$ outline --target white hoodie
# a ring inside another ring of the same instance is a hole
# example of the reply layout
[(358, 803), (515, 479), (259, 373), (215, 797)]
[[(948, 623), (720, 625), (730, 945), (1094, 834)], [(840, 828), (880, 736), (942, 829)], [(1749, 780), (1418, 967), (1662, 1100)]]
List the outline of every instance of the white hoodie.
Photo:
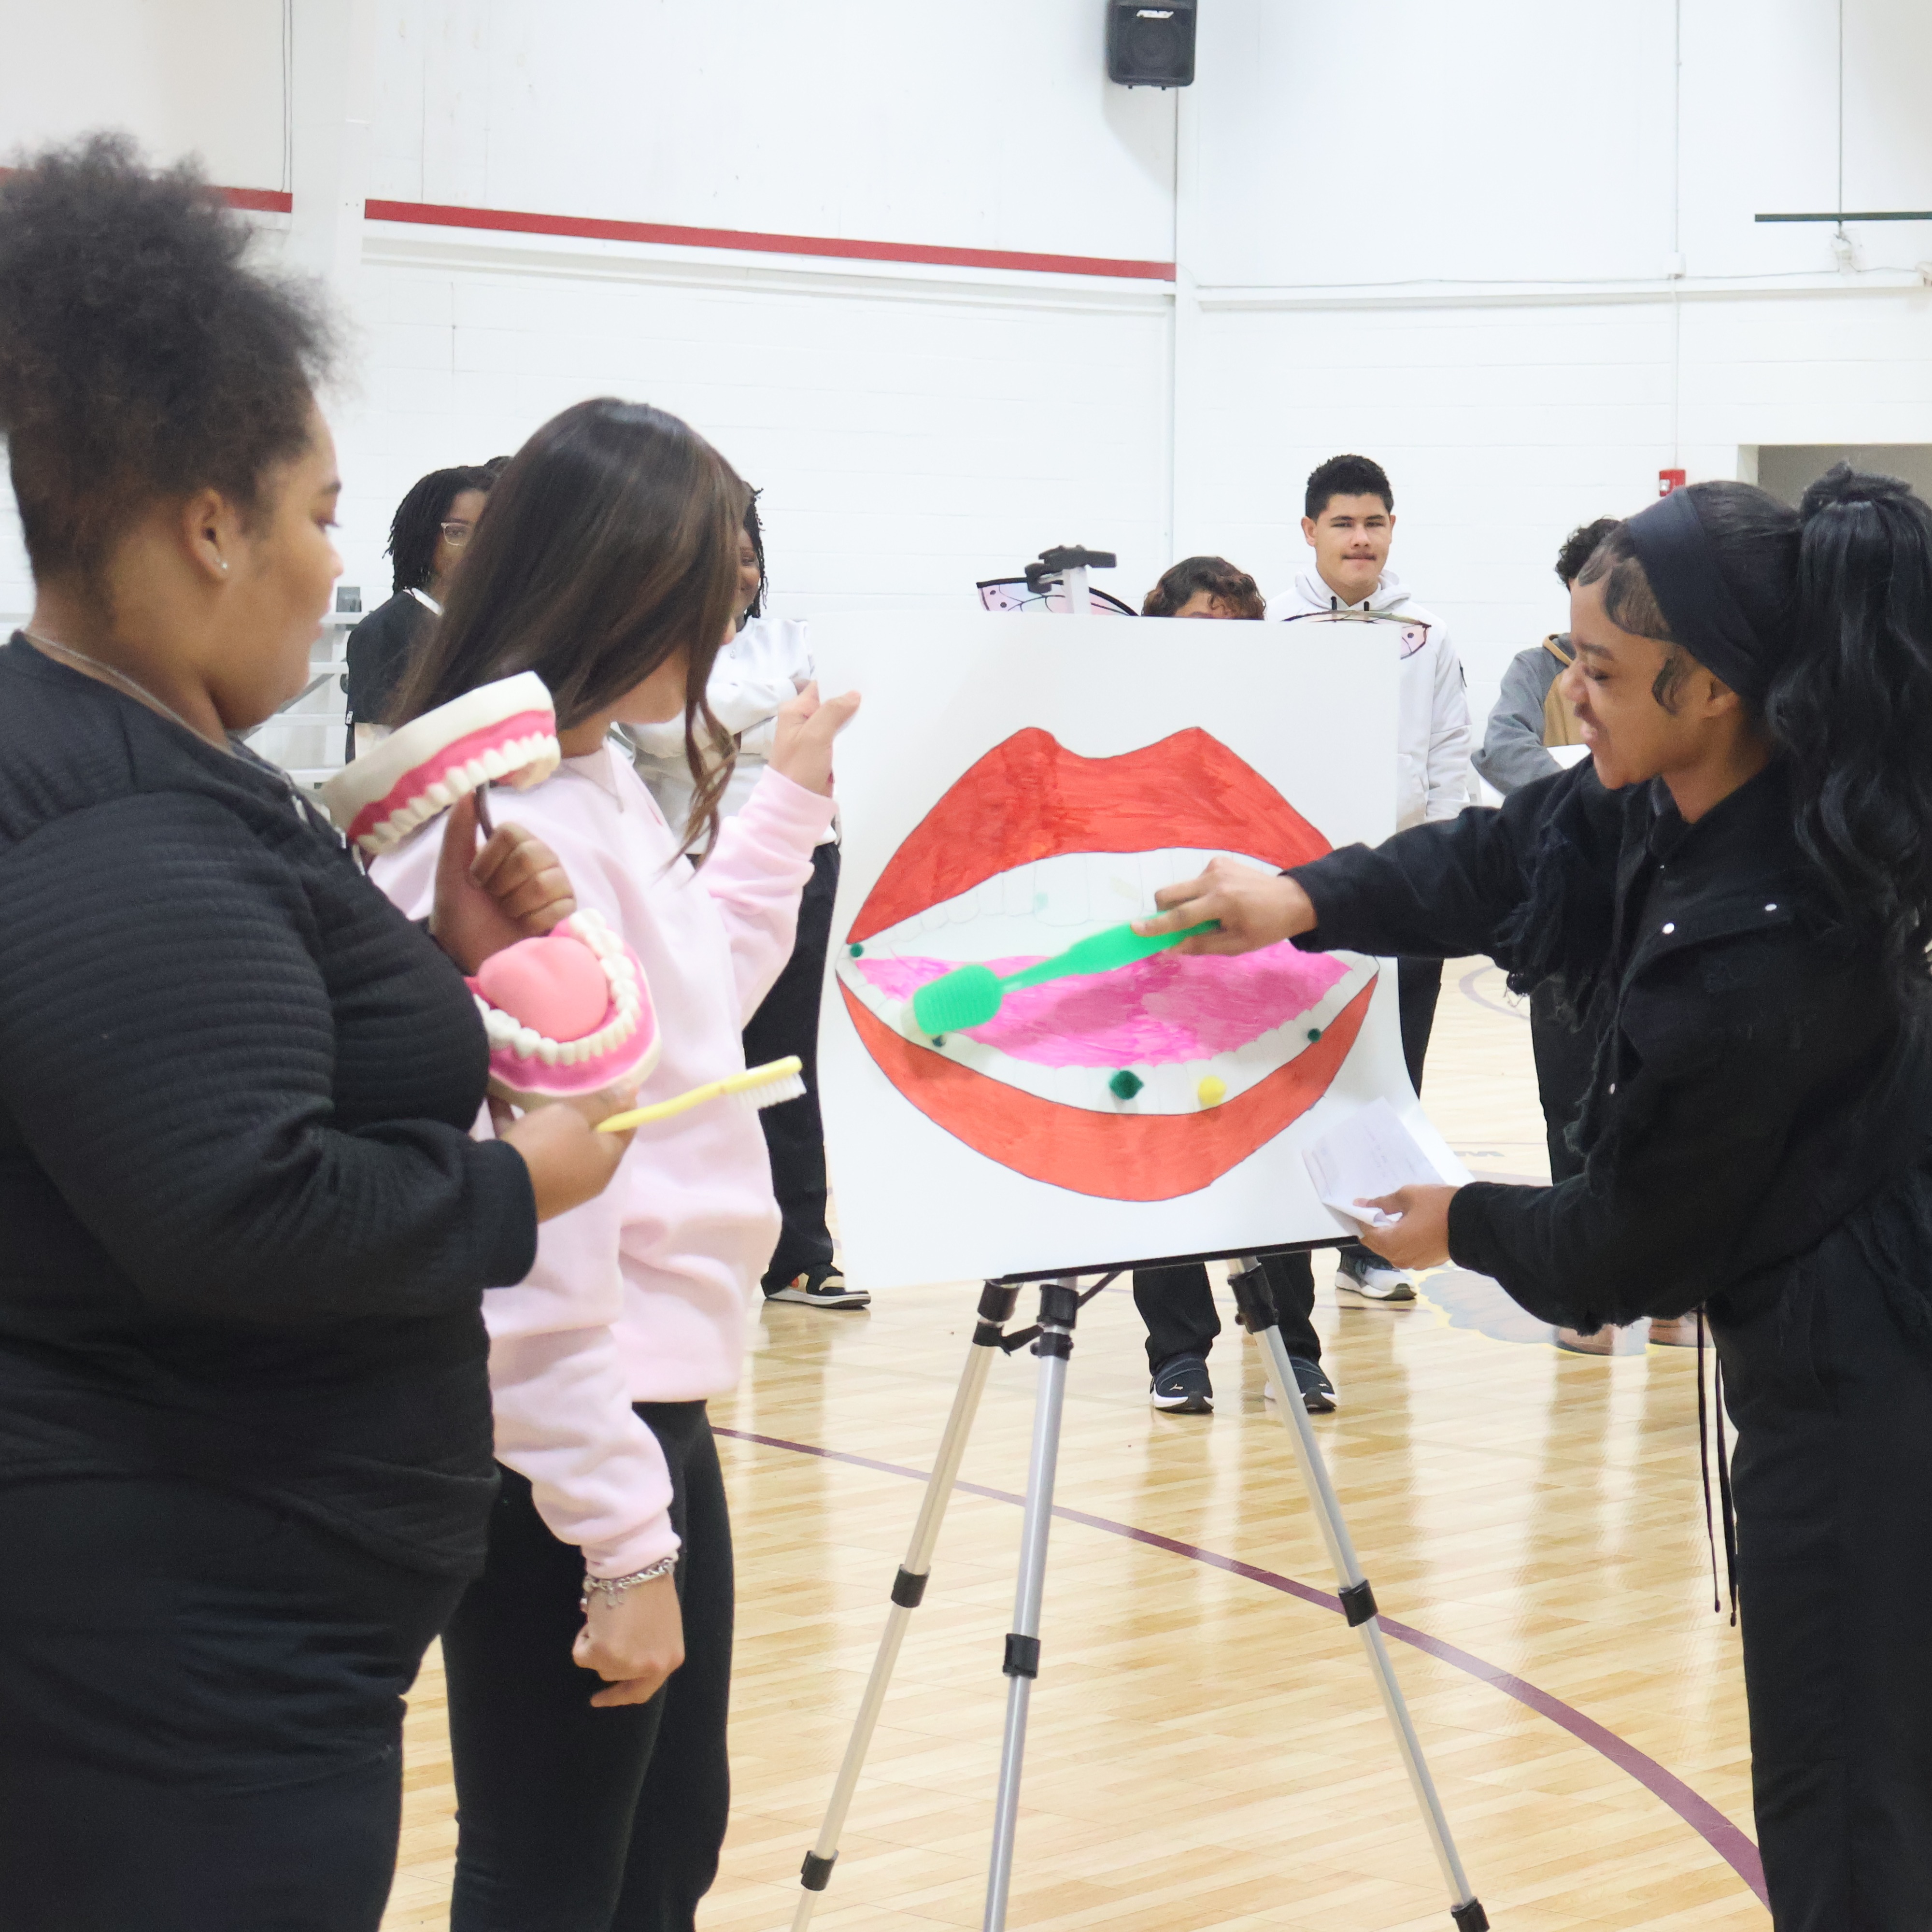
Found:
[[(707, 685), (706, 699), (713, 715), (736, 742), (736, 764), (718, 804), (721, 818), (730, 818), (747, 803), (766, 766), (775, 741), (776, 711), (814, 679), (816, 674), (806, 622), (794, 619), (753, 618), (719, 651)], [(635, 767), (670, 825), (682, 829), (688, 814), (694, 787), (685, 754), (684, 722), (682, 716), (668, 723), (622, 728), (636, 754)], [(836, 838), (836, 829), (826, 831), (821, 844)]]
[[(1452, 818), (1474, 800), (1471, 762), (1472, 728), (1467, 706), (1464, 674), (1446, 628), (1431, 612), (1413, 602), (1394, 572), (1384, 570), (1369, 598), (1354, 605), (1344, 604), (1312, 568), (1298, 575), (1292, 595), (1271, 606), (1271, 615), (1290, 619), (1332, 610), (1370, 611), (1399, 619), (1400, 626), (1427, 626), (1426, 639), (1401, 660), (1396, 752), (1396, 826), (1399, 830), (1424, 822)], [(1398, 623), (1363, 627), (1370, 638), (1385, 637), (1391, 649), (1408, 649)], [(1337, 642), (1366, 641), (1360, 631), (1344, 628)]]

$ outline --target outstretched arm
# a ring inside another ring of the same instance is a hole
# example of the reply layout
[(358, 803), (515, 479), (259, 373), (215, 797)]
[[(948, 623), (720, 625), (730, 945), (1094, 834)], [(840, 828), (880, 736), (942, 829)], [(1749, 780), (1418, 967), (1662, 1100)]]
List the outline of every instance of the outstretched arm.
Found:
[(1178, 950), (1187, 953), (1240, 953), (1289, 939), (1310, 951), (1344, 949), (1384, 956), (1454, 957), (1485, 953), (1509, 964), (1503, 930), (1528, 895), (1532, 861), (1546, 821), (1558, 812), (1580, 807), (1584, 837), (1568, 862), (1577, 868), (1579, 889), (1609, 895), (1614, 876), (1618, 808), (1583, 766), (1515, 795), (1499, 810), (1472, 807), (1451, 820), (1410, 828), (1373, 848), (1354, 844), (1279, 876), (1222, 857), (1199, 878), (1159, 891), (1156, 917), (1136, 922), (1142, 933), (1164, 933), (1211, 919), (1222, 930), (1186, 940)]

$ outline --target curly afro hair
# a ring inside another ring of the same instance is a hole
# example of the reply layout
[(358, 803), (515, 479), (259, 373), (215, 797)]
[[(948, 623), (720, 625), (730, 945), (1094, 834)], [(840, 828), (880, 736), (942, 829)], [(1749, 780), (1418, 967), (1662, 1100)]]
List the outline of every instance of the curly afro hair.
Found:
[(125, 136), (98, 135), (38, 154), (0, 184), (0, 413), (26, 545), (37, 578), (70, 579), (94, 592), (117, 536), (148, 504), (212, 486), (248, 510), (256, 506), (264, 472), (307, 447), (314, 386), (330, 358), (329, 329), (316, 298), (244, 266), (252, 232), (189, 165), (150, 170)]

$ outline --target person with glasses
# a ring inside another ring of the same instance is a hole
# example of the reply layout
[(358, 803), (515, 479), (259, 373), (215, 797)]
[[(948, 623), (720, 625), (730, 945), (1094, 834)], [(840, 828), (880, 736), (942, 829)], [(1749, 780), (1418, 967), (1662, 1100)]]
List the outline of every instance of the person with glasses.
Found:
[(412, 487), (395, 512), (386, 552), (393, 562), (393, 595), (354, 628), (346, 643), (350, 740), (346, 754), (351, 758), (387, 734), (386, 710), (413, 649), (433, 617), (440, 614), (446, 583), (480, 515), (494, 477), (489, 466), (460, 466), (430, 472)]
[[(1414, 602), (1400, 578), (1387, 567), (1396, 524), (1390, 480), (1379, 464), (1358, 454), (1340, 454), (1320, 464), (1307, 479), (1301, 530), (1313, 554), (1312, 567), (1297, 575), (1292, 593), (1278, 605), (1288, 620), (1353, 617), (1385, 638), (1400, 659), (1396, 768), (1396, 829), (1454, 818), (1474, 796), (1471, 763), (1472, 732), (1463, 671), (1446, 628), (1432, 613)], [(1418, 1094), (1441, 983), (1441, 959), (1403, 958), (1398, 962), (1401, 1036), (1409, 1079)], [(1355, 1300), (1386, 1303), (1413, 1301), (1412, 1278), (1361, 1244), (1343, 1247), (1334, 1282), (1338, 1293)]]

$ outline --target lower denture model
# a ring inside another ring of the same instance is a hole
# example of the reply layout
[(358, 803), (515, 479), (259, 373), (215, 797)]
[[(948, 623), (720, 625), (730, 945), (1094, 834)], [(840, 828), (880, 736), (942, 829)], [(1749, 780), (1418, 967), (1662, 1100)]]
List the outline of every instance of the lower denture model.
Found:
[(371, 859), (394, 849), (419, 826), (449, 807), (462, 795), (496, 782), (526, 791), (553, 774), (561, 759), (554, 707), (549, 690), (535, 672), (525, 672), (478, 687), (412, 720), (346, 765), (321, 788), (322, 800), (334, 824)]
[(638, 958), (597, 912), (585, 908), (571, 914), (547, 936), (522, 940), (488, 958), (467, 982), (476, 998), (489, 1040), (492, 1090), (514, 1102), (590, 1093), (627, 1078), (646, 1078), (656, 1065), (662, 1042), (645, 976)]

